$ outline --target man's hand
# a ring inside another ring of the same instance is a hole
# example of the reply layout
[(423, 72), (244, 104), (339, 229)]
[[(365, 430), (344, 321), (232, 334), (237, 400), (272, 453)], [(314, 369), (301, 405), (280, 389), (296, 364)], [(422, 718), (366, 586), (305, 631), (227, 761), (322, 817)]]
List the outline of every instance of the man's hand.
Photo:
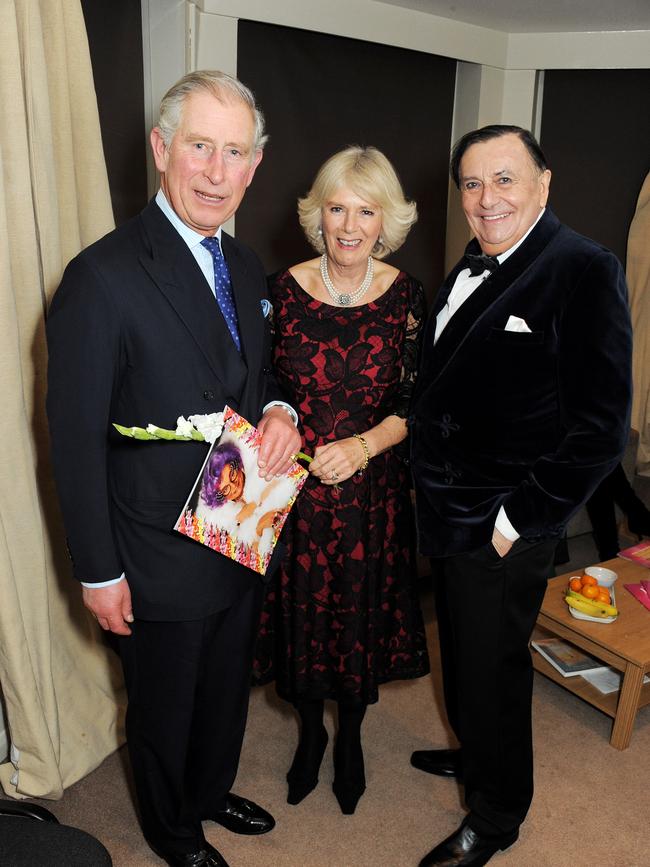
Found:
[(498, 554), (501, 558), (505, 557), (511, 549), (513, 542), (509, 540), (495, 527), (493, 533), (492, 540), (492, 544)]
[(262, 436), (262, 441), (259, 453), (258, 462), (260, 475), (269, 481), (274, 475), (286, 472), (291, 464), (291, 456), (301, 448), (301, 437), (287, 411), (278, 406), (268, 409), (257, 426)]
[(130, 589), (125, 578), (124, 579), (115, 584), (99, 588), (83, 587), (83, 602), (97, 620), (102, 629), (121, 635), (131, 635), (131, 629), (126, 625), (133, 622)]

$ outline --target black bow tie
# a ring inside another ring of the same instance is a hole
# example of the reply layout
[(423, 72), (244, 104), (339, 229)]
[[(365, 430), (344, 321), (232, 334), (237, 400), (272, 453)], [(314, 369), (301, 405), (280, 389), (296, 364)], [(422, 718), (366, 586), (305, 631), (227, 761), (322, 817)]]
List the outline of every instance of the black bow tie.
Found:
[(476, 276), (487, 270), (491, 273), (495, 271), (499, 265), (498, 259), (494, 256), (490, 256), (485, 254), (476, 255), (470, 254), (465, 254), (464, 259), (465, 264), (470, 270), (471, 276)]

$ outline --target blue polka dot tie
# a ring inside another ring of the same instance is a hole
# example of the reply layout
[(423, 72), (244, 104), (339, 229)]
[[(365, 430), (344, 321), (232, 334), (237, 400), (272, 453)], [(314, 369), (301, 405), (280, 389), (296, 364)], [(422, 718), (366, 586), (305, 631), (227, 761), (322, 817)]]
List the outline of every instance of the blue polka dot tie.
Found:
[(229, 271), (221, 250), (217, 237), (206, 237), (200, 243), (211, 253), (213, 260), (216, 299), (237, 349), (241, 351), (237, 317)]

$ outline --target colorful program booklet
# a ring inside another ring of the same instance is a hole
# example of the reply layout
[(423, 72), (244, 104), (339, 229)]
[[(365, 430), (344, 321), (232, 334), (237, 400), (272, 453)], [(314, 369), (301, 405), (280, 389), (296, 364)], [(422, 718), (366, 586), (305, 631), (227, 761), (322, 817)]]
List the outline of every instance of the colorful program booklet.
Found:
[(260, 477), (257, 464), (261, 435), (255, 427), (229, 407), (224, 409), (224, 426), (220, 438), (212, 445), (185, 505), (174, 527), (176, 531), (212, 549), (261, 574), (265, 574), (281, 530), (300, 490), (308, 475), (306, 470), (294, 461), (287, 473), (268, 481)]

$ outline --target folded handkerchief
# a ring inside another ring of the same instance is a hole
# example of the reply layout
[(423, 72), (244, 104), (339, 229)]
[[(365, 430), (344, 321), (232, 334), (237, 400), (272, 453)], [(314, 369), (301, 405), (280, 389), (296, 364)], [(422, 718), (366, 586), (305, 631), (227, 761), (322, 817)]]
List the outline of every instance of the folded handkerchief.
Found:
[(267, 299), (261, 299), (261, 306), (262, 314), (264, 318), (268, 318), (271, 311), (271, 302)]
[(511, 315), (508, 320), (505, 327), (505, 331), (520, 332), (526, 332), (531, 333), (531, 330), (527, 324), (524, 319)]

